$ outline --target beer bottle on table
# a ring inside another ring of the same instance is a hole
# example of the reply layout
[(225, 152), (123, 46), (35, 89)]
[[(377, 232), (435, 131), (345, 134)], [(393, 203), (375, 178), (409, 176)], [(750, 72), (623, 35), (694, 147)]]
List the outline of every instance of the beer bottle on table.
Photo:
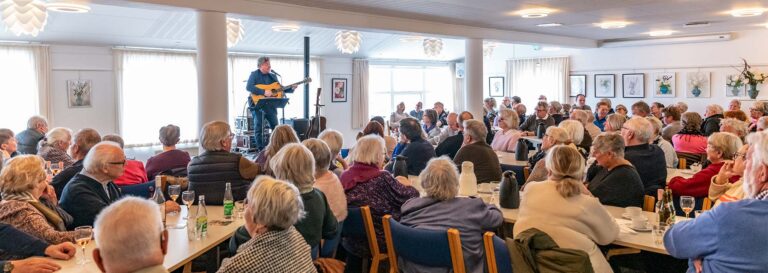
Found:
[(205, 196), (200, 194), (196, 221), (196, 234), (198, 238), (207, 237), (207, 225), (208, 223), (207, 212), (205, 204)]
[(231, 219), (233, 214), (234, 202), (232, 193), (231, 188), (231, 183), (227, 182), (225, 185), (225, 191), (223, 199), (224, 213), (224, 219)]

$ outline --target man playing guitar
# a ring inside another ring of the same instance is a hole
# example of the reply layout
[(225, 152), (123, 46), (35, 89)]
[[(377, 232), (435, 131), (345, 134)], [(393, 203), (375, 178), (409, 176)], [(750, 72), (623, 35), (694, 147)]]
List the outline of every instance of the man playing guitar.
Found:
[[(269, 89), (260, 89), (255, 85), (269, 85), (278, 82), (275, 72), (271, 70), (270, 60), (269, 57), (260, 57), (257, 62), (258, 66), (258, 70), (253, 71), (248, 79), (246, 89), (253, 95), (261, 95), (265, 97), (273, 97), (282, 96), (279, 92), (293, 93), (298, 84), (284, 87), (282, 91)], [(254, 123), (254, 137), (251, 141), (251, 146), (260, 149), (266, 145), (262, 140), (261, 122), (262, 112), (254, 109), (255, 102), (249, 97), (249, 104)], [(277, 113), (277, 109), (272, 108), (270, 109), (264, 109), (264, 118), (269, 124), (269, 128), (275, 128), (278, 124)]]

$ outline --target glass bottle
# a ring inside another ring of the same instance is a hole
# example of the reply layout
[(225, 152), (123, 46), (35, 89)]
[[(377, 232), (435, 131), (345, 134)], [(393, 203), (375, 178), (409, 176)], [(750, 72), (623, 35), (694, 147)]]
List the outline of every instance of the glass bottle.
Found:
[(225, 191), (223, 199), (224, 213), (224, 219), (231, 219), (233, 214), (234, 202), (232, 193), (231, 188), (231, 183), (226, 181), (225, 186)]
[(166, 225), (166, 213), (165, 200), (164, 196), (162, 192), (162, 185), (161, 187), (162, 182), (160, 179), (156, 179), (155, 182), (155, 188), (154, 193), (152, 197), (152, 200), (157, 203), (160, 208), (161, 217), (162, 217), (163, 226), (165, 227)]
[(196, 235), (199, 239), (207, 236), (207, 227), (208, 223), (207, 212), (205, 204), (205, 196), (200, 194), (199, 199), (198, 208), (196, 216)]

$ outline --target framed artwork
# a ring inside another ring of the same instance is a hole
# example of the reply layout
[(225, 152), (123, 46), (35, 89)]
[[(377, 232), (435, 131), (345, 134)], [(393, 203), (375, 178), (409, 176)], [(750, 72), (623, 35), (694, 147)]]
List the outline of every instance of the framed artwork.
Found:
[(586, 84), (587, 76), (585, 75), (570, 75), (570, 97), (575, 97), (579, 95), (586, 95)]
[(710, 97), (710, 72), (690, 72), (686, 74), (686, 98), (706, 98)]
[(655, 81), (654, 93), (654, 97), (674, 97), (676, 96), (675, 92), (675, 88), (676, 80), (674, 72), (666, 72), (662, 73), (656, 73), (654, 77)]
[(644, 73), (633, 73), (629, 74), (622, 74), (622, 89), (624, 98), (642, 98), (645, 96), (644, 91)]
[(332, 91), (331, 95), (332, 97), (331, 101), (334, 102), (347, 102), (347, 79), (345, 78), (332, 78)]
[(67, 84), (67, 94), (68, 104), (69, 108), (85, 108), (92, 107), (92, 102), (91, 98), (92, 90), (92, 80), (68, 80), (66, 84)]
[(611, 98), (615, 97), (615, 75), (611, 74), (595, 74), (595, 80), (594, 84), (595, 90), (595, 97), (600, 98)]
[(504, 81), (505, 81), (504, 77), (489, 77), (489, 96), (492, 97), (503, 97), (505, 92), (504, 93), (505, 86)]
[(726, 97), (744, 97), (746, 94), (745, 90), (746, 86), (745, 81), (737, 74), (727, 75), (726, 80), (725, 91)]

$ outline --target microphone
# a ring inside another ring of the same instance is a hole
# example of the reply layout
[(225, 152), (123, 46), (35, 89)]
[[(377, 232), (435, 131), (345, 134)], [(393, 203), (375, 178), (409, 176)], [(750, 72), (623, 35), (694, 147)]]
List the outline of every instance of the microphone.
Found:
[(281, 75), (280, 74), (273, 70), (270, 71), (270, 72), (275, 74), (276, 75), (281, 77)]

